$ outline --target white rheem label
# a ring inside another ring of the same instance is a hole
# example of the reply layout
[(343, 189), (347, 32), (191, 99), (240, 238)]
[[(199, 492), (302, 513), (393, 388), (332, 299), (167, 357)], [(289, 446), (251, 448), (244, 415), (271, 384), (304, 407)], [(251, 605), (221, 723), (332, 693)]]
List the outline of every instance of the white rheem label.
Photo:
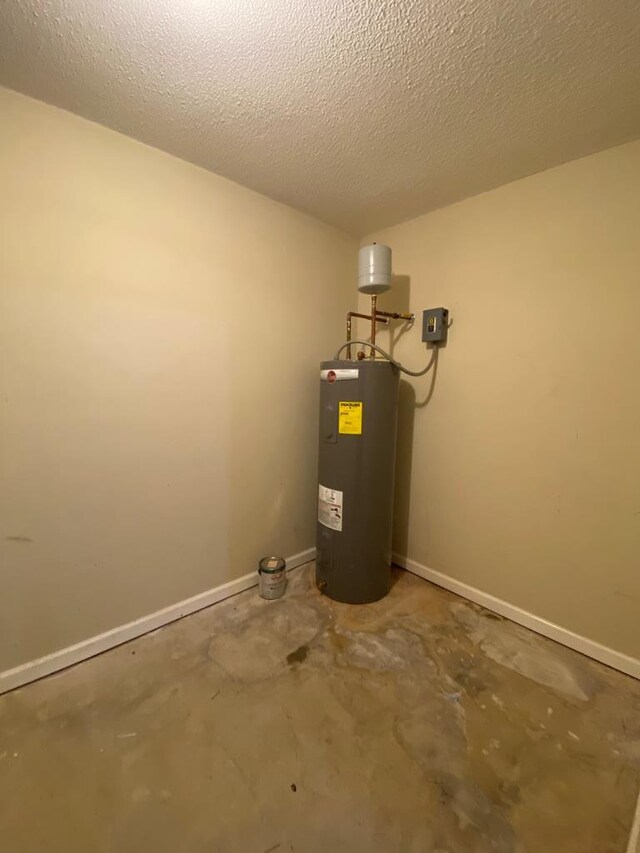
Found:
[(336, 369), (325, 369), (321, 370), (320, 375), (321, 380), (330, 382), (350, 380), (356, 380), (359, 376), (359, 370), (356, 368), (338, 368)]

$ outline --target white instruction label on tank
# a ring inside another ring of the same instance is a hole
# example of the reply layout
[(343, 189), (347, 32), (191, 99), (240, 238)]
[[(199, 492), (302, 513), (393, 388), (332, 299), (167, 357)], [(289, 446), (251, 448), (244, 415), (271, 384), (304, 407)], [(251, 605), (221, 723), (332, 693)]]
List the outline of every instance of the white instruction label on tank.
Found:
[(331, 530), (342, 531), (343, 509), (343, 492), (338, 490), (331, 489), (319, 484), (318, 507), (318, 521)]

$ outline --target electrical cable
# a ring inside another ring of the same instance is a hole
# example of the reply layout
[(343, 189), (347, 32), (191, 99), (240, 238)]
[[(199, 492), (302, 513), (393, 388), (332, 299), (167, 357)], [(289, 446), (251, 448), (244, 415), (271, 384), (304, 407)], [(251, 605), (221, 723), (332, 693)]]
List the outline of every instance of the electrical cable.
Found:
[(434, 346), (431, 357), (428, 363), (424, 369), (420, 371), (412, 371), (405, 367), (388, 353), (378, 346), (369, 342), (362, 340), (351, 340), (343, 344), (336, 353), (334, 360), (339, 360), (340, 353), (347, 347), (352, 344), (358, 344), (370, 347), (374, 350), (382, 355), (402, 372), (410, 376), (418, 377), (426, 374), (434, 365), (437, 357), (438, 347)]

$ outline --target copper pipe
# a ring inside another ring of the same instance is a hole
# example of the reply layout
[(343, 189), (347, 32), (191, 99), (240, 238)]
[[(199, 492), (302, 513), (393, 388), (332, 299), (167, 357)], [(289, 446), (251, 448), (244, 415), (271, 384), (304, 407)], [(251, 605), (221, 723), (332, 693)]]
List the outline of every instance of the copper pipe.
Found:
[[(352, 327), (352, 318), (354, 317), (372, 321), (372, 316), (370, 315), (357, 312), (348, 312), (346, 316), (347, 317), (346, 326), (346, 340), (347, 342), (351, 341)], [(390, 320), (376, 315), (376, 322), (388, 325)], [(347, 359), (351, 360), (351, 346), (347, 347), (346, 355)]]
[[(376, 339), (376, 324), (377, 320), (376, 318), (377, 310), (376, 312), (377, 304), (377, 294), (373, 293), (371, 296), (371, 343), (375, 345)], [(370, 359), (375, 359), (375, 350), (371, 349)]]
[[(357, 312), (348, 312), (347, 317), (354, 317), (367, 320), (371, 320), (372, 319), (370, 314), (365, 314)], [(381, 312), (377, 312), (376, 317), (376, 322), (384, 324), (388, 324), (389, 320), (381, 316), (380, 317)]]
[(387, 311), (376, 310), (376, 317), (387, 317), (393, 319), (402, 319), (408, 321), (415, 321), (415, 314), (411, 313), (385, 312)]

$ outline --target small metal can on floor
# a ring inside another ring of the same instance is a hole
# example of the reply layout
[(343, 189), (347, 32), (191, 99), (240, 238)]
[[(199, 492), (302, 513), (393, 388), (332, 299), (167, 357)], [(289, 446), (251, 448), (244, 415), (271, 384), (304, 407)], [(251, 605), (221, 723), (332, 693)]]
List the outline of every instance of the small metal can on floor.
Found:
[(269, 600), (277, 599), (283, 595), (286, 584), (286, 575), (285, 570), (286, 564), (284, 558), (271, 556), (260, 560), (258, 569), (259, 577), (259, 588), (260, 596)]

